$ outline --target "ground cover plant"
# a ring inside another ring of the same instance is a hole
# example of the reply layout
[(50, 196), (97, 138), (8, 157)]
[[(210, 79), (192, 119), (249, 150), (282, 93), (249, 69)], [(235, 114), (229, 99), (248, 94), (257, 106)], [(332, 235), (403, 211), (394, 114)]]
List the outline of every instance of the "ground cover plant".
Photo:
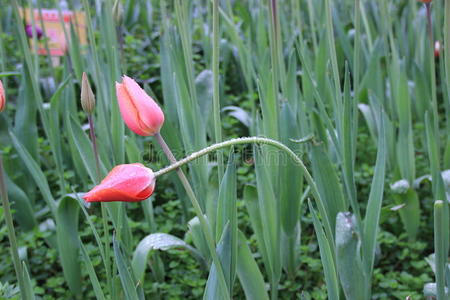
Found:
[[(2, 203), (0, 210), (0, 299), (439, 299), (450, 299), (449, 226), (450, 177), (450, 0), (417, 1), (319, 0), (102, 0), (96, 1), (0, 0), (0, 188)], [(49, 50), (49, 33), (40, 19), (24, 22), (21, 9), (54, 9), (61, 23), (66, 10), (84, 11), (87, 45), (83, 43), (74, 18), (64, 29), (65, 56), (37, 55), (37, 46)]]

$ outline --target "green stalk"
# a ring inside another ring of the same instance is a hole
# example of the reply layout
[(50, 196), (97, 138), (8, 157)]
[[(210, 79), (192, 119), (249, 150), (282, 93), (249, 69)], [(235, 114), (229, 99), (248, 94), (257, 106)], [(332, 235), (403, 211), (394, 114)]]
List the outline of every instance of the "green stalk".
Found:
[[(102, 125), (100, 129), (108, 128), (107, 123), (106, 117), (107, 107), (105, 99), (107, 98), (107, 93), (105, 89), (105, 85), (102, 82), (102, 72), (100, 66), (100, 60), (98, 55), (96, 42), (95, 35), (91, 18), (90, 8), (89, 4), (87, 0), (82, 0), (83, 7), (85, 11), (86, 15), (87, 34), (89, 41), (89, 47), (92, 54), (93, 64), (94, 62), (93, 70), (94, 76), (94, 80), (98, 88), (97, 92), (100, 96), (99, 107), (99, 112), (97, 115), (99, 119), (98, 121)], [(112, 145), (112, 138), (110, 129), (103, 132), (106, 133), (106, 138), (108, 145)]]
[(271, 295), (271, 300), (275, 300), (278, 299), (278, 285), (279, 279), (275, 279), (277, 280), (272, 280), (271, 283), (270, 288), (271, 292), (270, 297)]
[(317, 54), (318, 44), (316, 33), (317, 32), (315, 26), (314, 6), (313, 5), (312, 0), (307, 0), (309, 19), (310, 26), (310, 30), (309, 30), (311, 34), (313, 43), (313, 50), (314, 54)]
[(98, 152), (96, 140), (95, 130), (93, 121), (92, 114), (88, 114), (88, 116), (87, 116), (90, 129), (90, 136), (92, 144), (93, 152), (95, 157), (96, 167), (96, 173), (97, 175), (96, 184), (98, 183), (101, 177), (100, 165)]
[(50, 54), (50, 51), (48, 42), (46, 29), (44, 25), (44, 21), (42, 13), (41, 1), (37, 1), (38, 10), (40, 21), (41, 31), (42, 29), (44, 40), (44, 46), (46, 50), (47, 54), (46, 56), (48, 61), (48, 65), (49, 65), (51, 72), (52, 76), (56, 81), (56, 76), (55, 69), (53, 66), (52, 62), (52, 58)]
[[(270, 24), (270, 32), (269, 36), (270, 40), (270, 52), (272, 72), (272, 82), (273, 94), (275, 98), (275, 103), (278, 103), (278, 95), (280, 84), (280, 73), (279, 63), (280, 65), (278, 50), (279, 50), (278, 45), (278, 41), (277, 10), (277, 4), (275, 0), (269, 0)], [(278, 116), (278, 104), (275, 108), (277, 111)], [(278, 135), (278, 131), (276, 134)]]
[[(395, 44), (394, 35), (393, 35), (391, 18), (390, 17), (387, 0), (383, 0), (382, 3), (382, 10), (381, 12), (383, 16), (384, 29), (385, 31), (386, 44), (387, 46), (389, 41), (390, 45), (394, 52), (395, 48), (394, 46)], [(386, 50), (387, 52), (387, 47)]]
[(273, 24), (272, 22), (273, 30), (273, 34), (276, 57), (276, 64), (273, 68), (277, 68), (278, 73), (277, 74), (277, 80), (281, 90), (285, 95), (286, 91), (286, 73), (283, 56), (282, 45), (281, 26), (279, 18), (278, 0), (271, 0), (271, 13)]
[[(450, 96), (450, 43), (450, 0), (446, 0), (445, 3), (445, 16), (444, 37), (444, 50), (443, 52), (444, 56), (446, 84), (445, 85), (447, 89), (447, 94), (449, 98)], [(448, 100), (450, 105), (450, 97)]]
[[(219, 85), (219, 60), (220, 54), (219, 41), (220, 37), (219, 26), (219, 0), (213, 0), (213, 39), (212, 60), (213, 82), (213, 112), (214, 122), (215, 142), (217, 143), (222, 141), (222, 139), (220, 109), (219, 92), (220, 94)], [(220, 150), (217, 154), (218, 154), (218, 171), (219, 183), (224, 173), (223, 158), (223, 154)]]
[(194, 73), (193, 58), (191, 46), (191, 40), (188, 33), (189, 24), (188, 23), (187, 17), (185, 14), (187, 10), (183, 5), (188, 5), (187, 4), (188, 1), (183, 1), (184, 4), (180, 0), (176, 0), (175, 4), (176, 20), (179, 28), (182, 47), (187, 77), (191, 99), (193, 102), (197, 100), (196, 90), (195, 86)]
[[(347, 162), (348, 170), (346, 170), (347, 178), (347, 187), (351, 200), (350, 202), (358, 221), (358, 226), (360, 226), (361, 220), (359, 208), (357, 200), (357, 194), (354, 176), (354, 167), (355, 163), (358, 125), (358, 105), (357, 107), (359, 96), (360, 65), (361, 35), (360, 0), (355, 0), (355, 7), (354, 11), (355, 17), (355, 33), (353, 67), (354, 65), (353, 74), (353, 92), (354, 90), (352, 113), (352, 128), (350, 140), (351, 140), (349, 162)], [(344, 152), (344, 161), (346, 156)], [(344, 150), (347, 147), (343, 147)]]
[[(358, 98), (360, 81), (360, 64), (361, 58), (360, 60), (361, 48), (361, 15), (360, 0), (355, 0), (355, 8), (354, 12), (355, 16), (355, 34), (353, 67), (354, 65), (353, 76), (353, 81), (354, 101), (358, 102)], [(358, 114), (357, 105), (355, 105), (354, 115), (354, 133), (358, 132), (357, 131), (357, 119), (358, 121), (357, 114)], [(356, 149), (353, 149), (353, 160), (355, 157)], [(353, 140), (354, 144), (354, 148), (356, 148), (356, 140)], [(355, 136), (356, 139), (356, 133)]]
[(191, 154), (184, 158), (178, 161), (172, 160), (171, 165), (168, 166), (158, 171), (154, 172), (155, 177), (161, 176), (179, 168), (188, 163), (210, 153), (230, 146), (244, 144), (257, 144), (270, 145), (283, 151), (289, 155), (297, 165), (297, 166), (301, 168), (304, 173), (305, 178), (310, 187), (311, 192), (315, 199), (324, 222), (324, 227), (329, 238), (333, 237), (332, 231), (329, 220), (325, 217), (327, 216), (325, 206), (321, 198), (314, 180), (300, 157), (295, 154), (289, 147), (275, 140), (262, 137), (242, 137), (240, 138), (231, 139), (220, 143), (214, 144)]
[(292, 0), (293, 12), (297, 30), (298, 30), (298, 39), (301, 43), (303, 40), (303, 35), (302, 31), (303, 27), (302, 23), (301, 14), (300, 1), (294, 0)]
[[(443, 54), (444, 62), (445, 86), (447, 90), (447, 99), (446, 112), (447, 110), (446, 116), (447, 132), (450, 131), (450, 55), (450, 23), (450, 1), (445, 1), (445, 6), (444, 31), (443, 36), (444, 34), (444, 50)], [(450, 164), (450, 154), (446, 154), (450, 152), (450, 135), (447, 139), (447, 144), (446, 149), (444, 155), (444, 164)]]
[(341, 102), (341, 86), (339, 76), (339, 72), (336, 52), (334, 36), (333, 30), (333, 26), (331, 12), (331, 5), (330, 0), (326, 0), (326, 29), (328, 42), (328, 46), (330, 50), (330, 56), (334, 82), (336, 97), (336, 101)]
[[(111, 242), (109, 238), (108, 217), (106, 207), (106, 203), (101, 202), (101, 212), (103, 227), (103, 232), (104, 252), (105, 250), (104, 256), (105, 260), (104, 262), (106, 270), (107, 284), (109, 290), (111, 295), (112, 289), (111, 271), (110, 262), (110, 250), (109, 252)], [(95, 183), (98, 184), (100, 180), (101, 176), (99, 157), (96, 140), (95, 129), (92, 114), (88, 114), (88, 119), (90, 130), (90, 136), (92, 144), (93, 152), (95, 157), (96, 165), (96, 170), (97, 178)]]
[[(231, 299), (229, 294), (229, 290), (226, 282), (222, 265), (216, 251), (215, 246), (214, 237), (210, 227), (203, 213), (198, 200), (189, 182), (184, 173), (179, 166), (170, 170), (176, 170), (178, 176), (187, 193), (188, 196), (192, 204), (196, 214), (199, 220), (204, 234), (207, 241), (208, 246), (213, 262), (216, 267), (219, 277), (219, 281), (222, 286), (223, 291), (226, 293), (226, 298)], [(153, 135), (157, 141), (171, 164), (171, 166), (176, 165), (177, 163), (176, 159), (160, 133)], [(157, 176), (155, 172), (155, 179)]]
[(36, 24), (34, 14), (34, 7), (33, 3), (29, 0), (28, 1), (28, 7), (30, 11), (30, 18), (32, 29), (32, 35), (31, 39), (33, 40), (32, 45), (29, 45), (33, 47), (33, 54), (32, 52), (34, 67), (34, 74), (37, 81), (39, 78), (39, 69), (38, 54), (37, 56), (38, 50), (38, 44), (37, 39)]
[(10, 209), (10, 205), (8, 197), (3, 165), (3, 157), (0, 153), (0, 190), (4, 212), (4, 216), (7, 228), (9, 241), (13, 258), (13, 262), (15, 271), (18, 281), (22, 297), (26, 298), (26, 289), (23, 274), (23, 270), (20, 261), (17, 243), (15, 233), (12, 216)]
[(367, 36), (368, 48), (369, 52), (372, 52), (373, 46), (373, 41), (371, 33), (370, 26), (368, 20), (367, 15), (365, 11), (364, 5), (361, 5), (360, 7), (361, 17), (365, 28), (365, 32)]
[(443, 220), (444, 210), (444, 202), (440, 200), (436, 200), (434, 206), (434, 235), (435, 259), (436, 278), (437, 300), (445, 300), (445, 276), (444, 269), (446, 265), (447, 253), (445, 253), (444, 239), (444, 232), (443, 228), (444, 224)]
[[(436, 136), (439, 137), (438, 133), (439, 131), (439, 127), (438, 123), (439, 117), (437, 107), (436, 81), (436, 71), (435, 66), (434, 49), (433, 32), (432, 28), (431, 9), (431, 3), (427, 3), (425, 4), (427, 15), (428, 32), (429, 44), (429, 58), (431, 78), (431, 84), (432, 102), (431, 102), (433, 118), (433, 123), (434, 129)], [(436, 141), (438, 149), (440, 149), (440, 143), (439, 138), (437, 138)]]
[(70, 41), (69, 35), (67, 31), (66, 24), (65, 24), (62, 10), (60, 6), (57, 6), (58, 14), (60, 22), (61, 27), (63, 30), (64, 38), (65, 36), (66, 41)]

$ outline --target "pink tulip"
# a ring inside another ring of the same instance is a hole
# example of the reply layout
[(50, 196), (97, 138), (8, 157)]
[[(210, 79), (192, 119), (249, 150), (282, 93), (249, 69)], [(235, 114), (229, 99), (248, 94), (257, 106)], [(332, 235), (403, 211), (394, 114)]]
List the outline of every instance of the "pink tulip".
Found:
[(116, 91), (120, 110), (123, 120), (130, 129), (137, 134), (143, 136), (151, 136), (159, 132), (164, 122), (164, 115), (161, 109), (155, 101), (132, 79), (126, 76), (123, 76), (123, 83), (116, 83)]
[(1, 113), (4, 109), (6, 104), (6, 98), (4, 89), (1, 79), (0, 81), (0, 111)]
[(132, 164), (124, 164), (114, 167), (108, 175), (100, 183), (82, 197), (88, 202), (109, 202), (118, 201), (133, 202), (142, 201), (148, 198), (153, 193), (155, 186), (155, 177), (152, 170), (139, 163)]

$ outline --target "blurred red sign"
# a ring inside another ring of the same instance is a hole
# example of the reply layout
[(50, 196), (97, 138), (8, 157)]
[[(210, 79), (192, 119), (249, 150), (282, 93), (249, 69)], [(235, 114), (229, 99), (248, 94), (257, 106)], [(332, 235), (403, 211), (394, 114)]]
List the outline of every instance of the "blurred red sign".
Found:
[[(68, 46), (68, 42), (66, 39), (66, 35), (70, 40), (71, 34), (70, 26), (73, 26), (75, 35), (77, 36), (78, 41), (82, 46), (87, 44), (86, 27), (85, 22), (86, 20), (85, 13), (80, 11), (73, 11), (65, 10), (60, 12), (56, 9), (42, 9), (39, 13), (39, 9), (34, 9), (32, 14), (30, 9), (26, 8), (20, 11), (21, 15), (25, 20), (26, 26), (25, 30), (30, 40), (31, 48), (41, 55), (47, 55), (47, 52), (45, 43), (48, 44), (49, 51), (51, 56), (62, 56), (66, 53)], [(37, 45), (34, 44), (33, 34), (36, 34)], [(32, 20), (31, 16), (33, 16), (34, 23)]]

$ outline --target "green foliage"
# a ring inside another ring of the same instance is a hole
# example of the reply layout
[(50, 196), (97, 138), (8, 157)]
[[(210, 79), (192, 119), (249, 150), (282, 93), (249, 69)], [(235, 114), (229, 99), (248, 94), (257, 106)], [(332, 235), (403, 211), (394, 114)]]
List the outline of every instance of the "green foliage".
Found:
[[(73, 39), (67, 44), (68, 55), (57, 59), (36, 55), (29, 46), (18, 5), (63, 9), (57, 1), (0, 1), (0, 76), (6, 91), (7, 107), (0, 117), (0, 148), (4, 157), (8, 189), (28, 294), (22, 298), (53, 299), (221, 299), (229, 294), (238, 299), (336, 299), (423, 299), (424, 284), (434, 289), (439, 300), (446, 300), (445, 287), (450, 287), (448, 183), (441, 172), (450, 168), (450, 75), (450, 33), (450, 1), (433, 1), (431, 13), (433, 40), (429, 40), (425, 5), (415, 1), (320, 0), (246, 1), (118, 0), (124, 9), (119, 21), (113, 13), (114, 1), (79, 1), (79, 7), (69, 1), (68, 8), (85, 10), (88, 47), (73, 42), (78, 34), (71, 25), (63, 33)], [(161, 132), (178, 160), (217, 141), (250, 135), (262, 135), (279, 140), (302, 159), (312, 178), (284, 153), (265, 146), (235, 146), (228, 155), (223, 151), (205, 156), (182, 167), (201, 206), (193, 211), (182, 183), (174, 174), (158, 176), (154, 196), (141, 203), (85, 204), (80, 198), (116, 164), (142, 162), (156, 171), (168, 163), (151, 138), (137, 136), (123, 125), (113, 83), (124, 73), (134, 78), (161, 105), (166, 118)], [(0, 298), (20, 299), (2, 211), (0, 207)], [(79, 102), (81, 73), (87, 71), (98, 102), (93, 117), (99, 154), (93, 150), (86, 115), (81, 112)], [(435, 59), (433, 43), (438, 40), (446, 47)], [(406, 182), (407, 189), (399, 191), (395, 187), (398, 182)], [(221, 265), (212, 263), (215, 252)], [(96, 170), (96, 154), (100, 162), (100, 171)]]

